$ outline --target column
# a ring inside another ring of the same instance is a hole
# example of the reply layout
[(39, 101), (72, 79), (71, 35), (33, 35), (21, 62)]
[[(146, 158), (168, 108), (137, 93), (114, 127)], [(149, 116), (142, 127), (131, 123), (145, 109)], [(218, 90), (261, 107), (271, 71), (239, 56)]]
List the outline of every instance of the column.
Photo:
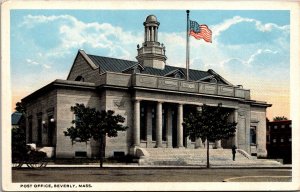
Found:
[(153, 40), (158, 41), (158, 27), (155, 27), (155, 39)]
[(196, 138), (195, 143), (195, 147), (196, 149), (200, 148), (204, 148), (204, 146), (201, 138)]
[(161, 102), (157, 102), (156, 111), (156, 146), (157, 148), (162, 147), (162, 104)]
[(221, 145), (221, 140), (216, 140), (215, 143), (215, 148), (218, 148), (216, 149), (221, 148), (222, 148)]
[(151, 41), (154, 41), (154, 27), (152, 25), (151, 30)]
[(146, 117), (146, 125), (147, 139), (146, 137), (147, 141), (147, 148), (151, 148), (152, 146), (152, 108), (150, 104), (147, 106)]
[(139, 146), (140, 144), (140, 102), (139, 100), (135, 100), (134, 103), (134, 119), (133, 117), (134, 121), (133, 132), (134, 146)]
[(148, 41), (147, 40), (147, 27), (145, 27), (144, 38), (144, 42)]
[[(237, 123), (235, 135), (233, 139), (233, 143), (238, 149), (238, 125)], [(239, 110), (235, 109), (234, 114), (234, 122), (238, 123), (238, 111)]]
[[(196, 149), (200, 148), (204, 148), (204, 146), (201, 138), (196, 138), (195, 143), (195, 147)], [(196, 107), (197, 109), (197, 111), (201, 111), (202, 109), (202, 105)]]
[(178, 104), (177, 120), (177, 147), (179, 148), (183, 147), (183, 125), (182, 127), (183, 119), (183, 106), (182, 104)]
[(147, 41), (150, 41), (150, 27), (147, 27), (147, 32), (148, 30), (147, 37)]
[(170, 106), (167, 111), (167, 146), (168, 148), (172, 148), (173, 147), (172, 142), (172, 110)]

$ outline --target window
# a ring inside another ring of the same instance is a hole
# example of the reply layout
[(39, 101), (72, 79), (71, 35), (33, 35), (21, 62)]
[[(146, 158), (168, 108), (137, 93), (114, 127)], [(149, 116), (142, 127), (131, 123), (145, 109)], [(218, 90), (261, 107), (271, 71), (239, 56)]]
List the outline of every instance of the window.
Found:
[(180, 73), (176, 73), (175, 76), (175, 78), (181, 78), (181, 74)]
[(283, 143), (284, 141), (283, 137), (282, 139), (281, 137), (280, 142)]
[[(48, 139), (48, 144), (49, 146), (53, 146), (54, 144), (53, 140), (55, 132), (54, 133), (55, 127), (55, 123), (53, 121), (53, 116), (48, 116), (48, 135), (47, 133)], [(52, 122), (51, 120), (52, 118)]]
[(76, 81), (80, 81), (84, 82), (84, 78), (81, 76), (77, 76), (75, 80)]
[(42, 126), (43, 126), (41, 117), (42, 116), (38, 117), (37, 121), (38, 125), (37, 130), (37, 145), (40, 146), (42, 145)]
[(217, 83), (217, 79), (215, 78), (211, 78), (210, 81), (210, 83)]
[(121, 151), (115, 151), (114, 153), (114, 157), (119, 158), (121, 158), (125, 156), (125, 152)]
[(292, 140), (290, 136), (289, 138), (289, 142), (293, 141)]
[(79, 115), (74, 114), (73, 118), (75, 121), (74, 126), (75, 128), (80, 120), (81, 119), (77, 116)]
[(152, 112), (152, 141), (156, 141), (156, 111), (153, 107)]
[(76, 151), (75, 153), (75, 157), (87, 157), (87, 152), (85, 151)]
[(250, 127), (250, 143), (252, 144), (256, 144), (256, 127), (252, 126), (254, 127)]
[(281, 128), (285, 128), (285, 125), (281, 125)]
[(277, 125), (276, 126), (275, 124), (274, 129), (277, 129)]
[(273, 143), (276, 143), (276, 139), (273, 139)]
[(167, 133), (166, 135), (167, 131), (167, 122), (166, 124), (167, 120), (167, 113), (165, 109), (162, 109), (162, 140), (165, 141), (166, 141)]
[(145, 106), (143, 105), (141, 106), (140, 121), (140, 139), (145, 141), (147, 136), (146, 123)]
[(32, 117), (31, 115), (28, 119), (28, 143), (32, 143)]

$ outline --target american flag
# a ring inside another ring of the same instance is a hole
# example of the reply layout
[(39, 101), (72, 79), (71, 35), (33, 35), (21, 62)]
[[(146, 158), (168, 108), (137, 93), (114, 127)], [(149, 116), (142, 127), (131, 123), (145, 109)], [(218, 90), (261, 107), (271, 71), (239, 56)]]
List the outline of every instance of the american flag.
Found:
[(207, 25), (203, 24), (199, 25), (196, 21), (190, 21), (190, 35), (195, 37), (197, 39), (201, 39), (201, 38), (205, 40), (207, 42), (213, 43), (212, 42), (212, 32), (208, 27)]

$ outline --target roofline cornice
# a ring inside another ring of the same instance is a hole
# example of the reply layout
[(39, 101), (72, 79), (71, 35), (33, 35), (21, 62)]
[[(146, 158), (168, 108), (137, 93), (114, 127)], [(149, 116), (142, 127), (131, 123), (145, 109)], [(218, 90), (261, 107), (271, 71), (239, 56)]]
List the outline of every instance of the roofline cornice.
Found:
[(95, 83), (84, 82), (78, 81), (73, 81), (57, 79), (56, 80), (48, 84), (32, 93), (22, 99), (21, 100), (21, 101), (26, 103), (29, 100), (39, 96), (45, 94), (50, 91), (55, 89), (56, 88), (68, 88), (83, 89), (96, 90), (96, 88)]

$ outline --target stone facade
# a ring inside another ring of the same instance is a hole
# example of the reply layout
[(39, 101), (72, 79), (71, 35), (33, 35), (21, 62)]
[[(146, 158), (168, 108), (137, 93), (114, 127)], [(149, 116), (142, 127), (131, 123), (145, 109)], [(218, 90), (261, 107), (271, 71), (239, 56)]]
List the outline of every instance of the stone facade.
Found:
[[(162, 75), (155, 75), (142, 72), (160, 70), (160, 74), (167, 69), (165, 65), (166, 59), (164, 52), (158, 54), (154, 51), (165, 51), (162, 47), (157, 50), (157, 36), (158, 22), (152, 17), (148, 19), (156, 25), (145, 25), (145, 42), (142, 48), (138, 49), (137, 59), (141, 62), (128, 67), (132, 62), (121, 60), (112, 60), (99, 58), (99, 63), (89, 57), (83, 50), (79, 50), (69, 74), (67, 80), (56, 80), (28, 96), (22, 100), (27, 108), (27, 142), (38, 143), (38, 147), (53, 147), (54, 153), (57, 158), (69, 158), (85, 156), (93, 158), (99, 155), (99, 146), (97, 142), (92, 140), (86, 143), (73, 142), (62, 133), (73, 124), (70, 123), (75, 117), (69, 109), (77, 103), (81, 103), (99, 110), (112, 110), (126, 118), (124, 124), (130, 128), (124, 132), (118, 133), (118, 137), (106, 139), (105, 157), (109, 157), (118, 154), (131, 154), (136, 155), (137, 149), (146, 148), (187, 148), (192, 149), (203, 148), (205, 143), (199, 139), (192, 141), (184, 137), (184, 131), (182, 125), (183, 119), (189, 112), (197, 110), (204, 104), (216, 106), (220, 103), (231, 114), (230, 121), (238, 122), (236, 136), (227, 140), (211, 142), (211, 147), (218, 148), (230, 148), (234, 145), (248, 153), (254, 153), (262, 157), (266, 157), (266, 108), (272, 106), (264, 102), (251, 101), (249, 90), (231, 84), (211, 70), (200, 73), (208, 75), (197, 80), (186, 80), (182, 78), (185, 74), (182, 69), (167, 71)], [(257, 138), (256, 143), (250, 142), (251, 130), (255, 130)], [(157, 60), (164, 61), (158, 66), (154, 65)], [(152, 64), (147, 63), (149, 58), (154, 59)], [(214, 82), (205, 81), (213, 76)], [(153, 50), (146, 54), (146, 49)], [(112, 65), (120, 65), (112, 69)], [(112, 70), (104, 70), (110, 66)], [(117, 71), (122, 64), (123, 68)], [(114, 61), (109, 64), (104, 62)], [(147, 28), (150, 26), (155, 28)]]

